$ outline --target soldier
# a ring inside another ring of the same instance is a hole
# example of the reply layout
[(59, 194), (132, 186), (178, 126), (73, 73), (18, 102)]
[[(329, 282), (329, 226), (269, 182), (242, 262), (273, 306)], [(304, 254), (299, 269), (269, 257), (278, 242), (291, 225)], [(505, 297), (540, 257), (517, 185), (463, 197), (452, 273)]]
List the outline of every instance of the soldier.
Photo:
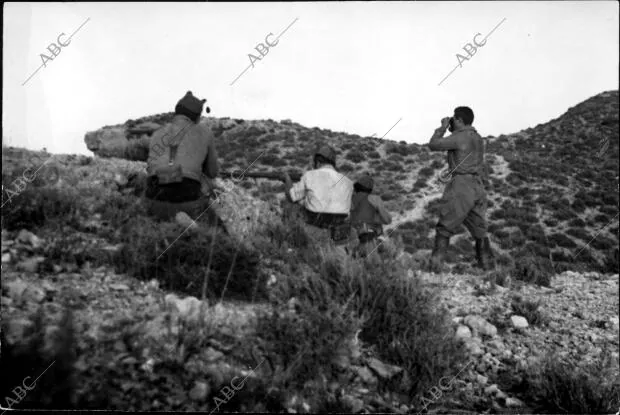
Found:
[[(436, 226), (435, 243), (431, 258), (431, 266), (432, 270), (438, 270), (443, 262), (449, 243), (450, 238), (461, 224), (465, 225), (475, 240), (477, 265), (486, 270), (492, 267), (492, 255), (487, 234), (486, 212), (487, 206), (486, 192), (483, 185), (484, 163), (484, 141), (472, 125), (474, 118), (473, 111), (467, 107), (457, 107), (454, 111), (454, 116), (441, 119), (441, 127), (436, 129), (428, 145), (431, 151), (447, 151), (447, 159), (451, 175), (450, 181), (445, 187), (439, 219)], [(454, 133), (444, 139), (443, 136), (447, 128)]]
[(383, 226), (391, 223), (392, 219), (390, 214), (384, 207), (380, 197), (372, 194), (374, 182), (370, 175), (363, 175), (354, 184), (354, 192), (352, 197), (350, 217), (351, 225), (356, 232), (359, 243), (354, 252), (354, 256), (365, 257), (378, 248), (377, 239), (383, 233)]
[[(187, 222), (187, 215), (194, 218), (202, 214), (209, 204), (201, 192), (201, 178), (204, 173), (209, 178), (214, 179), (218, 172), (217, 154), (214, 143), (214, 136), (207, 126), (199, 124), (205, 99), (199, 100), (189, 90), (175, 107), (175, 115), (171, 124), (154, 132), (149, 145), (149, 153), (147, 163), (147, 187), (145, 193), (146, 198), (150, 200), (150, 213), (162, 219), (168, 219), (176, 215), (179, 222)], [(206, 113), (211, 112), (207, 106)], [(179, 219), (179, 213), (183, 219)]]
[(350, 241), (350, 226), (348, 222), (353, 186), (352, 181), (342, 174), (336, 171), (336, 153), (330, 146), (321, 146), (315, 154), (313, 159), (314, 169), (304, 173), (299, 182), (293, 184), (288, 173), (284, 173), (285, 193), (289, 202), (301, 204), (307, 233), (315, 240), (321, 242), (326, 242), (330, 240), (346, 251), (346, 246)]

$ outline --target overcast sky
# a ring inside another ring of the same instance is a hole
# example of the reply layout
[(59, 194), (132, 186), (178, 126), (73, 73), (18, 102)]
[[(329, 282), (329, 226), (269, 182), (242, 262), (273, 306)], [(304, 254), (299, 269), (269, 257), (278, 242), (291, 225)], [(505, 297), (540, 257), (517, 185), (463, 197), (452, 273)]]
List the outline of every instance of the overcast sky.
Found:
[[(290, 119), (306, 126), (381, 137), (391, 129), (385, 138), (420, 143), (427, 141), (443, 116), (450, 115), (456, 106), (469, 105), (476, 114), (474, 125), (482, 135), (509, 134), (547, 121), (594, 94), (618, 88), (618, 2), (603, 2), (466, 2), (242, 3), (5, 3), (3, 43), (3, 139), (11, 145), (60, 153), (89, 153), (83, 141), (85, 132), (146, 115), (170, 111), (187, 90), (208, 101), (213, 116), (252, 119)], [(46, 47), (59, 41), (65, 45), (54, 59), (43, 62), (41, 53), (53, 57)], [(273, 43), (280, 34), (277, 44), (263, 57), (254, 48), (260, 43)], [(471, 57), (462, 48), (475, 42), (482, 45)]]

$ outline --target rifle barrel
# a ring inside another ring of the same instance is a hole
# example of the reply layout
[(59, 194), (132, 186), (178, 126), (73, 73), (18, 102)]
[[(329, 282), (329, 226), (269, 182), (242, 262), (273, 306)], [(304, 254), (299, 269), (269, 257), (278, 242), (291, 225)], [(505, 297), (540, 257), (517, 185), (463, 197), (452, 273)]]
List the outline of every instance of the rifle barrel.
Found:
[[(258, 178), (274, 180), (283, 181), (283, 177), (281, 173), (275, 172), (257, 172), (238, 170), (221, 170), (218, 175), (219, 176), (224, 179)], [(289, 173), (292, 181), (299, 181), (301, 178), (301, 174), (293, 172)]]

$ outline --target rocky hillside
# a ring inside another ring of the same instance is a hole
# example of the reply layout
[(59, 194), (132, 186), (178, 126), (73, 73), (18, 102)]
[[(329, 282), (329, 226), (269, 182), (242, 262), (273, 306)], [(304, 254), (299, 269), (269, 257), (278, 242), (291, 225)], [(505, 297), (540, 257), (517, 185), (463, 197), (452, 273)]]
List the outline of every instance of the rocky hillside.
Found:
[[(596, 270), (613, 272), (618, 269), (618, 135), (618, 91), (603, 92), (570, 109), (557, 119), (513, 134), (487, 138), (489, 177), (489, 229), (493, 246), (504, 263), (524, 252), (533, 252), (556, 270)], [(445, 166), (445, 154), (431, 152), (424, 146), (305, 127), (287, 120), (280, 122), (271, 120), (251, 121), (223, 118), (208, 118), (206, 122), (217, 138), (217, 147), (225, 169), (246, 169), (251, 165), (251, 171), (282, 171), (301, 172), (309, 167), (312, 152), (320, 143), (327, 142), (339, 151), (339, 170), (353, 178), (362, 172), (370, 172), (377, 180), (377, 190), (397, 219), (388, 229), (392, 237), (402, 238), (408, 252), (413, 253), (431, 248), (438, 203), (443, 186), (438, 179)], [(170, 121), (173, 114), (169, 113), (130, 120), (121, 125), (106, 127), (86, 135), (85, 141), (89, 149), (100, 156), (146, 160), (148, 137), (154, 129)], [(259, 198), (273, 201), (273, 194), (282, 191), (281, 183), (248, 179), (243, 185)], [(453, 240), (451, 260), (455, 262), (470, 258), (472, 247), (469, 235), (462, 229), (463, 234)]]
[[(195, 227), (179, 220), (159, 221), (147, 216), (144, 201), (136, 195), (136, 178), (144, 173), (144, 143), (153, 129), (171, 119), (167, 113), (86, 134), (89, 147), (102, 157), (48, 154), (3, 147), (2, 257), (0, 391), (2, 410), (25, 408), (316, 413), (613, 413), (620, 405), (617, 244), (617, 192), (605, 193), (618, 183), (618, 92), (601, 94), (573, 108), (556, 120), (510, 136), (488, 137), (492, 236), (500, 261), (496, 270), (484, 273), (469, 266), (473, 248), (465, 235), (455, 241), (450, 260), (454, 263), (442, 273), (426, 272), (444, 156), (428, 153), (424, 147), (307, 128), (288, 122), (207, 119), (216, 134), (225, 168), (240, 168), (304, 170), (317, 143), (325, 140), (340, 150), (340, 167), (353, 177), (366, 169), (378, 175), (379, 192), (399, 218), (378, 253), (365, 261), (341, 257), (305, 233), (300, 225), (281, 208), (281, 185), (278, 181), (217, 179), (214, 183), (224, 191)], [(600, 156), (600, 165), (588, 173)]]

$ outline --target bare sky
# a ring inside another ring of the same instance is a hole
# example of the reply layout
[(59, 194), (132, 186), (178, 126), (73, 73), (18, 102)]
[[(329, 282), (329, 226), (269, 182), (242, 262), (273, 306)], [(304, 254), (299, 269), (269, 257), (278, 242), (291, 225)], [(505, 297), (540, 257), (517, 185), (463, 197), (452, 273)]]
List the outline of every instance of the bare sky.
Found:
[[(133, 118), (170, 111), (187, 90), (208, 101), (213, 116), (252, 119), (290, 119), (306, 126), (380, 137), (393, 127), (385, 138), (420, 143), (426, 142), (443, 117), (451, 114), (455, 106), (469, 105), (477, 115), (474, 125), (482, 135), (507, 134), (551, 120), (585, 99), (606, 90), (618, 89), (618, 2), (495, 2), (215, 3), (5, 3), (3, 43), (3, 138), (11, 145), (60, 153), (88, 153), (83, 140), (85, 132)], [(262, 57), (254, 48), (267, 40), (271, 43), (288, 27), (275, 44), (252, 68), (248, 54)], [(66, 45), (23, 85), (42, 64), (41, 54), (53, 56), (47, 47), (59, 41)], [(462, 49), (468, 43), (479, 43), (495, 29), (472, 57)], [(231, 86), (232, 82), (249, 66), (248, 70)], [(438, 85), (455, 68), (448, 78)]]

